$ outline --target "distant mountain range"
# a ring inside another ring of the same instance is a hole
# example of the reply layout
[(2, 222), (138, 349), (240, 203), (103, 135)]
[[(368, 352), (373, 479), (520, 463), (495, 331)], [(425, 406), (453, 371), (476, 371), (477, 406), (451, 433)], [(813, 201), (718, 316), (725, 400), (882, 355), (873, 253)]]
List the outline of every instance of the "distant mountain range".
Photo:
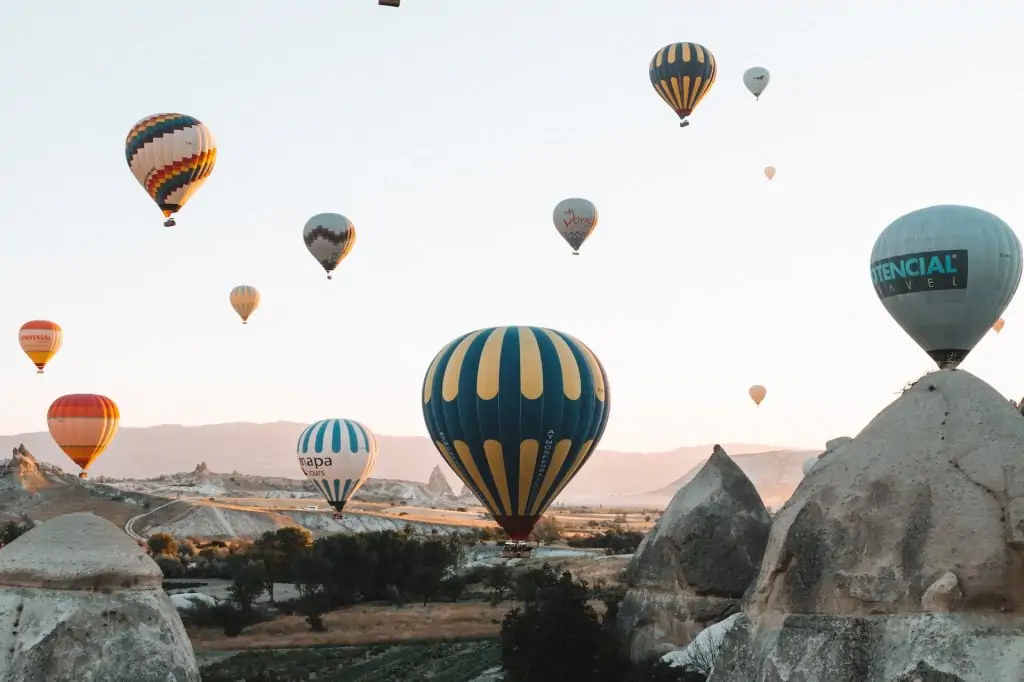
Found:
[[(198, 426), (164, 425), (141, 428), (121, 428), (112, 444), (90, 469), (91, 476), (146, 478), (192, 470), (202, 461), (214, 472), (239, 472), (246, 475), (301, 478), (295, 455), (296, 438), (306, 424), (287, 422), (264, 423), (233, 423)], [(667, 452), (647, 453), (598, 450), (561, 496), (563, 502), (584, 501), (623, 496), (663, 497), (681, 480), (696, 473), (692, 470), (710, 455), (713, 445), (684, 446)], [(377, 478), (427, 482), (433, 469), (439, 465), (455, 490), (463, 487), (426, 437), (377, 436), (380, 454), (372, 477)], [(723, 443), (724, 449), (745, 469), (757, 470), (765, 483), (786, 481), (785, 488), (809, 452), (759, 444)], [(69, 472), (75, 469), (46, 432), (0, 436), (0, 458), (23, 442), (38, 460), (55, 464)], [(792, 457), (777, 455), (778, 451), (793, 453)]]

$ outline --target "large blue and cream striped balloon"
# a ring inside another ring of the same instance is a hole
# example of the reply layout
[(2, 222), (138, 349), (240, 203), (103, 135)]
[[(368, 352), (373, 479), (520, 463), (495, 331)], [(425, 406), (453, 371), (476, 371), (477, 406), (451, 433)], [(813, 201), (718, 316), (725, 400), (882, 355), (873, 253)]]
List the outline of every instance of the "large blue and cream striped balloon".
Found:
[(608, 424), (610, 398), (606, 373), (592, 350), (572, 336), (550, 329), (520, 326), (482, 329), (456, 338), (438, 353), (427, 371), (423, 386), (423, 412), (427, 430), (443, 458), (513, 540), (526, 540), (542, 514), (591, 456)]
[(325, 419), (314, 423), (305, 428), (298, 440), (297, 451), (300, 466), (307, 477), (340, 514), (346, 503), (370, 475), (376, 460), (378, 451), (374, 433), (359, 422), (347, 419)]

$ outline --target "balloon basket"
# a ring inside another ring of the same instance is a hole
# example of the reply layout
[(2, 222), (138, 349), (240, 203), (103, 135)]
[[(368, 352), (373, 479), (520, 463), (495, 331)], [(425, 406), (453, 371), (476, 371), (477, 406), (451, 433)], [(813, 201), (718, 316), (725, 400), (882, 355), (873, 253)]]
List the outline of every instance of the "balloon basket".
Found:
[(242, 323), (244, 325), (248, 324), (247, 323), (247, 321), (243, 320)]
[(78, 474), (78, 477), (83, 480), (88, 478), (88, 474), (86, 472), (82, 472)]
[(164, 223), (165, 228), (166, 227), (172, 227), (176, 226), (176, 221), (172, 218), (168, 218)]
[(680, 128), (684, 128), (688, 126), (689, 126), (689, 122), (684, 120), (680, 122)]
[(44, 373), (45, 372), (41, 369), (38, 369), (37, 372), (38, 375), (43, 375)]

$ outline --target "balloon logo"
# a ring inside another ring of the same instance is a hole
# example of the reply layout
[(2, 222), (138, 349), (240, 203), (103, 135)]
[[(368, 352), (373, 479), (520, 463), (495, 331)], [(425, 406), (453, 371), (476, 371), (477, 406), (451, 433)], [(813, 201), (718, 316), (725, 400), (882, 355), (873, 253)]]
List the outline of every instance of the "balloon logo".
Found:
[(769, 166), (764, 169), (764, 173), (767, 179), (771, 180), (776, 176), (776, 170), (773, 166)]
[(754, 385), (749, 388), (748, 393), (751, 399), (759, 406), (766, 396), (767, 391), (765, 387), (760, 385)]
[(164, 113), (146, 117), (134, 125), (127, 135), (125, 146), (126, 159), (132, 174), (167, 218), (164, 225), (170, 227), (176, 224), (172, 216), (183, 208), (187, 202), (205, 182), (213, 171), (217, 155), (215, 139), (207, 126), (191, 116), (175, 113)]
[(247, 320), (260, 304), (260, 294), (256, 288), (248, 285), (241, 285), (233, 288), (230, 293), (229, 299), (232, 307), (242, 320), (242, 324), (247, 324)]
[(109, 398), (96, 394), (72, 394), (60, 397), (51, 404), (47, 414), (48, 428), (53, 439), (66, 455), (81, 469), (80, 478), (87, 478), (86, 471), (97, 457), (104, 451), (117, 433), (120, 415), (117, 405)]
[(428, 367), (423, 384), (423, 413), (426, 427), (441, 456), (514, 541), (525, 541), (544, 512), (588, 460), (602, 437), (609, 418), (609, 390), (604, 368), (589, 348), (575, 338), (556, 330), (522, 326), (488, 328), (462, 335), (443, 348)]
[(332, 273), (346, 256), (350, 253), (355, 244), (356, 234), (354, 226), (350, 220), (344, 216), (334, 213), (323, 213), (314, 216), (307, 221), (303, 230), (303, 238), (309, 252), (317, 260), (327, 273), (327, 278), (332, 279)]
[(1003, 329), (1005, 325), (1005, 321), (1001, 318), (995, 322), (992, 328), (996, 333), (1000, 333), (1002, 329)]
[(714, 55), (706, 48), (698, 44), (689, 42), (682, 42), (665, 46), (656, 53), (649, 64), (649, 75), (651, 83), (657, 93), (680, 118), (680, 127), (685, 127), (690, 124), (686, 119), (709, 92), (715, 81), (717, 73), (717, 67)]
[(553, 213), (553, 221), (557, 231), (573, 249), (573, 255), (579, 255), (579, 249), (587, 238), (591, 235), (598, 222), (598, 212), (596, 206), (588, 200), (579, 198), (569, 198), (557, 203)]
[(312, 424), (303, 431), (298, 440), (297, 451), (299, 464), (305, 475), (340, 516), (346, 503), (368, 478), (375, 464), (378, 450), (374, 434), (367, 428), (358, 422), (346, 419), (325, 419)]
[(1008, 225), (993, 214), (968, 206), (943, 205), (920, 209), (904, 215), (885, 228), (876, 241), (871, 254), (870, 272), (875, 291), (886, 310), (917, 344), (943, 369), (957, 367), (1005, 310), (1016, 292), (1022, 273), (1022, 251), (1020, 241)]
[(42, 320), (34, 320), (25, 323), (19, 330), (19, 343), (22, 349), (36, 367), (38, 374), (43, 374), (47, 364), (61, 348), (63, 340), (63, 332), (60, 326), (53, 322)]
[(764, 92), (770, 81), (770, 74), (768, 70), (762, 67), (752, 67), (744, 72), (743, 77), (743, 81), (746, 88), (754, 95), (756, 100), (759, 100), (760, 95)]

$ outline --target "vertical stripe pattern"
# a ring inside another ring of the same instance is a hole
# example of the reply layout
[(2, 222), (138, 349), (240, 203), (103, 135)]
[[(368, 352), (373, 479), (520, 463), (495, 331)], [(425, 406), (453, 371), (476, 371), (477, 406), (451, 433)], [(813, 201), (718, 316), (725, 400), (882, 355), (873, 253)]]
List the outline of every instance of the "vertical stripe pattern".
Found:
[(118, 407), (110, 398), (95, 394), (73, 394), (60, 397), (51, 404), (47, 414), (48, 428), (54, 440), (66, 455), (85, 472), (92, 462), (105, 450), (116, 434), (119, 424), (120, 415)]
[(422, 395), (425, 426), (442, 457), (513, 540), (525, 540), (542, 514), (586, 462), (602, 436), (609, 418), (610, 397), (606, 372), (591, 350), (573, 336), (550, 329), (523, 326), (482, 329), (459, 337), (437, 353), (426, 373)]
[(357, 421), (346, 419), (325, 419), (314, 423), (305, 428), (299, 437), (297, 445), (298, 462), (303, 472), (338, 513), (342, 511), (346, 503), (368, 478), (375, 464), (378, 451), (376, 439), (372, 431)]
[(246, 285), (241, 285), (233, 288), (229, 297), (230, 303), (245, 325), (250, 316), (260, 304), (260, 295), (258, 290), (254, 287)]
[(651, 60), (649, 67), (649, 74), (652, 85), (658, 94), (676, 113), (681, 120), (689, 116), (711, 89), (717, 76), (717, 65), (714, 55), (701, 45), (689, 42), (682, 42), (668, 45), (660, 49)]

